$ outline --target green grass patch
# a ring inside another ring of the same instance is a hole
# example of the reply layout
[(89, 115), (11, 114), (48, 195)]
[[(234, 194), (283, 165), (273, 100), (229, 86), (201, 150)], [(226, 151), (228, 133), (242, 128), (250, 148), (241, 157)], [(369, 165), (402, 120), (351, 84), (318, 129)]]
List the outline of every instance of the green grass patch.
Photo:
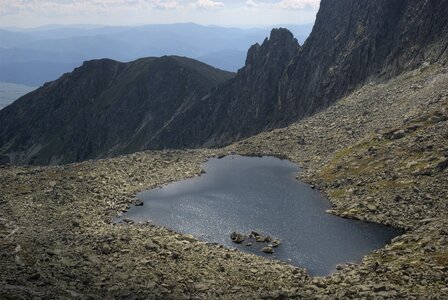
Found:
[(433, 256), (435, 260), (439, 265), (448, 266), (448, 252), (446, 249), (445, 251), (436, 253)]
[(341, 198), (346, 194), (346, 190), (342, 188), (341, 189), (337, 189), (330, 192), (329, 194), (330, 198), (337, 199), (337, 198)]

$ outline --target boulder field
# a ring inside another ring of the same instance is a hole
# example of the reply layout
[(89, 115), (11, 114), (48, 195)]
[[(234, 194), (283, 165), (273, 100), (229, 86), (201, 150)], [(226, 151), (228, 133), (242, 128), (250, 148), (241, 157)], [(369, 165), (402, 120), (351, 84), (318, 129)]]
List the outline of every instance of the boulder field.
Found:
[[(148, 151), (107, 159), (57, 166), (3, 166), (0, 171), (0, 298), (39, 299), (324, 299), (342, 298), (392, 299), (443, 299), (448, 293), (448, 68), (430, 64), (388, 81), (367, 84), (322, 112), (284, 128), (266, 132), (220, 149), (161, 151)], [(298, 176), (326, 194), (333, 205), (331, 213), (344, 217), (392, 225), (407, 231), (384, 247), (364, 257), (361, 263), (340, 266), (335, 274), (325, 277), (310, 277), (305, 270), (287, 264), (196, 240), (193, 236), (179, 234), (150, 223), (115, 224), (111, 221), (136, 201), (136, 192), (202, 174), (201, 164), (210, 157), (226, 155), (230, 153), (245, 155), (271, 155), (286, 158), (300, 165), (305, 171)]]

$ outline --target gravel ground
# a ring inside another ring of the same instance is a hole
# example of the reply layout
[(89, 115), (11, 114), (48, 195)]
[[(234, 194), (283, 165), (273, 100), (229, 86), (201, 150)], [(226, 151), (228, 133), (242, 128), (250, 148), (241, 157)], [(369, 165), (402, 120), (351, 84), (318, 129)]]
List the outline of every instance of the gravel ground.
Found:
[[(447, 68), (428, 66), (386, 82), (366, 85), (323, 112), (283, 129), (266, 132), (222, 149), (144, 152), (109, 159), (52, 167), (1, 167), (0, 175), (0, 298), (15, 299), (273, 299), (304, 298), (310, 299), (363, 298), (370, 299), (393, 298), (415, 299), (420, 298), (447, 298), (448, 288), (448, 74)], [(112, 218), (124, 211), (135, 201), (134, 195), (139, 191), (201, 174), (201, 165), (208, 157), (225, 155), (229, 153), (248, 155), (274, 155), (290, 159), (305, 169), (298, 177), (316, 186), (328, 196), (333, 205), (332, 214), (397, 226), (406, 229), (406, 233), (394, 239), (392, 243), (365, 257), (361, 264), (340, 266), (338, 273), (325, 277), (309, 277), (304, 270), (279, 262), (196, 240), (149, 223), (121, 225), (112, 224)]]

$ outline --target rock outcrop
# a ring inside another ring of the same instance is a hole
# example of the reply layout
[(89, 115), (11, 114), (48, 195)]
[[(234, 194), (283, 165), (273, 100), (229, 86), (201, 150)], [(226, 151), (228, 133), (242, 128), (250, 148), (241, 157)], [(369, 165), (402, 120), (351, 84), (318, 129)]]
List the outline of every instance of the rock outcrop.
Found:
[(269, 40), (265, 39), (261, 45), (255, 44), (248, 51), (245, 67), (239, 70), (235, 77), (213, 91), (210, 95), (203, 99), (175, 118), (151, 143), (151, 148), (170, 148), (208, 146), (214, 146), (226, 144), (236, 139), (252, 135), (269, 128), (275, 127), (280, 124), (287, 124), (277, 102), (278, 83), (282, 76), (284, 70), (291, 60), (299, 52), (299, 43), (287, 29), (280, 28), (272, 30)]
[(212, 94), (178, 116), (160, 134), (152, 143), (152, 148), (178, 147), (222, 146), (231, 142), (271, 129), (281, 127), (324, 109), (348, 93), (367, 82), (375, 80), (385, 80), (425, 64), (445, 64), (448, 60), (448, 1), (435, 1), (401, 0), (361, 1), (345, 0), (341, 1), (323, 0), (312, 33), (303, 46), (299, 48), (290, 33), (284, 29), (274, 29), (269, 40), (265, 40), (261, 46), (255, 45), (249, 49), (245, 67), (239, 71), (235, 78), (216, 90)]
[(294, 121), (327, 107), (338, 99), (365, 83), (376, 79), (385, 80), (425, 64), (438, 63), (445, 64), (448, 60), (448, 1), (390, 0), (371, 1), (365, 0), (360, 1), (346, 0), (340, 1), (322, 0), (313, 31), (303, 47), (301, 52), (288, 67), (279, 84), (279, 102), (283, 103), (284, 114), (289, 115), (288, 119)]

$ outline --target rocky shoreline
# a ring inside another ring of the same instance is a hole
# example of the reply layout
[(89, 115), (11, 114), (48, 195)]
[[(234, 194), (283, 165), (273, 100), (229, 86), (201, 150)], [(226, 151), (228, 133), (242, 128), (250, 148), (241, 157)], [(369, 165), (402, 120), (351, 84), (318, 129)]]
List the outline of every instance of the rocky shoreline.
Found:
[(230, 234), (230, 238), (234, 243), (239, 244), (245, 242), (245, 247), (251, 247), (255, 243), (259, 243), (262, 245), (260, 251), (267, 254), (272, 254), (276, 251), (273, 250), (281, 245), (281, 241), (277, 239), (273, 239), (269, 236), (265, 236), (258, 233), (258, 232), (253, 231), (246, 235), (241, 233), (233, 232)]
[[(206, 299), (365, 298), (369, 299), (396, 298), (414, 299), (423, 298), (443, 299), (448, 293), (448, 170), (446, 161), (448, 154), (448, 72), (446, 68), (429, 66), (400, 76), (388, 82), (367, 85), (321, 113), (283, 129), (266, 132), (222, 149), (211, 149), (176, 151), (149, 151), (114, 158), (53, 167), (1, 167), (0, 175), (0, 298), (37, 299)], [(230, 153), (245, 155), (271, 155), (290, 159), (305, 169), (299, 176), (326, 194), (333, 205), (332, 214), (391, 225), (407, 229), (406, 233), (394, 239), (392, 243), (365, 257), (360, 264), (340, 266), (338, 272), (330, 276), (311, 278), (304, 270), (283, 263), (200, 241), (151, 224), (114, 225), (111, 219), (131, 205), (137, 192), (201, 174), (201, 165), (207, 158), (223, 156)]]

